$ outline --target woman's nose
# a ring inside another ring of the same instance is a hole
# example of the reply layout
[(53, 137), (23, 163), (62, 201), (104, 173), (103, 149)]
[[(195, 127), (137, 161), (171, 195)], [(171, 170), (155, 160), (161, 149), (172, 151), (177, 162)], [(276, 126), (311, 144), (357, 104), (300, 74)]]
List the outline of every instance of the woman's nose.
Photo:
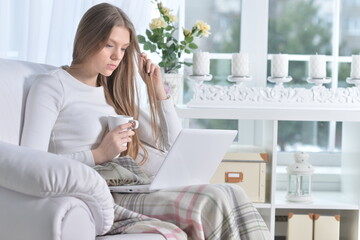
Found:
[(122, 58), (123, 54), (121, 51), (122, 50), (117, 50), (119, 51), (114, 51), (111, 56), (111, 59), (114, 60), (120, 60)]
[(111, 59), (114, 60), (119, 60), (120, 58), (119, 54), (118, 53), (114, 53), (111, 55)]

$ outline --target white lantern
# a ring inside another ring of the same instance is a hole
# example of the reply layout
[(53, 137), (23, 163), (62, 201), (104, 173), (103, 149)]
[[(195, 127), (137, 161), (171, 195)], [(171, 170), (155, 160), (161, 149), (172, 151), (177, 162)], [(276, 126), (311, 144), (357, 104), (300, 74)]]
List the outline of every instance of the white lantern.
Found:
[(308, 162), (309, 154), (302, 152), (295, 152), (295, 163), (291, 164), (287, 167), (288, 180), (287, 197), (286, 195), (287, 200), (295, 202), (308, 202), (312, 201), (311, 190), (311, 179), (314, 169), (312, 165)]

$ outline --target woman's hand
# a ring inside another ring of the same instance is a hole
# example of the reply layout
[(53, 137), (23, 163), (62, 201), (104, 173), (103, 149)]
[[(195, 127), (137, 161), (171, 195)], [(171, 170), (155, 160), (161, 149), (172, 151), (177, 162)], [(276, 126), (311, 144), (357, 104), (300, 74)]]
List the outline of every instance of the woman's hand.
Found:
[(92, 153), (94, 158), (95, 164), (101, 164), (110, 161), (120, 153), (127, 150), (127, 143), (132, 141), (131, 137), (136, 133), (134, 131), (130, 130), (132, 126), (132, 123), (125, 123), (127, 124), (120, 125), (107, 133), (103, 138), (100, 144), (97, 148), (92, 150)]
[(154, 85), (156, 96), (158, 100), (163, 100), (167, 98), (167, 97), (166, 93), (164, 89), (164, 85), (161, 76), (160, 67), (156, 64), (151, 61), (147, 56), (146, 53), (141, 53), (140, 58), (139, 57), (140, 62), (139, 66), (143, 66), (144, 68), (143, 69), (147, 75), (151, 77), (152, 82)]

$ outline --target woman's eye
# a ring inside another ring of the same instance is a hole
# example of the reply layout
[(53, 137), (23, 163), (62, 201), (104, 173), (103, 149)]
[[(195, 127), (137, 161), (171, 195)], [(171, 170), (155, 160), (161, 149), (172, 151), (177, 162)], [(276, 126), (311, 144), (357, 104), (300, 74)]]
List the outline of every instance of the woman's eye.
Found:
[(106, 44), (105, 47), (114, 47), (112, 45), (108, 44)]
[(121, 51), (125, 52), (126, 50), (126, 48), (121, 48)]

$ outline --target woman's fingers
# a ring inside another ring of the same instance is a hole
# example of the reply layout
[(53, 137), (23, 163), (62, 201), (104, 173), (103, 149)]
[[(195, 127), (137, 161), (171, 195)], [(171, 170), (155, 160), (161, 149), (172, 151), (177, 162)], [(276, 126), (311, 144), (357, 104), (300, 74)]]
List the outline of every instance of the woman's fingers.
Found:
[(132, 141), (132, 136), (135, 135), (135, 132), (131, 130), (132, 123), (127, 123), (119, 126), (115, 128), (104, 136), (100, 144), (97, 148), (92, 150), (94, 156), (94, 160), (96, 164), (100, 164), (109, 161), (119, 154), (119, 153), (123, 152), (127, 150), (127, 143)]
[(149, 59), (147, 55), (145, 54), (147, 53), (141, 53), (140, 58), (142, 61), (142, 63), (144, 67), (144, 71), (149, 75), (150, 75), (154, 74), (157, 69), (158, 68), (159, 68), (157, 64), (153, 63), (151, 59)]
[(123, 131), (118, 133), (114, 133), (115, 135), (116, 141), (121, 144), (128, 143), (126, 142), (131, 142), (132, 140), (131, 136), (135, 135), (135, 132), (131, 130), (127, 130), (129, 131)]
[(132, 136), (136, 135), (135, 134), (135, 132), (131, 130), (132, 125), (131, 123), (127, 123), (125, 124), (119, 125), (119, 126), (113, 129), (110, 133), (112, 136), (112, 138), (116, 145), (119, 151), (121, 152), (126, 150), (126, 143), (131, 142), (132, 140)]
[(114, 145), (116, 149), (116, 154), (119, 153), (123, 152), (127, 150), (127, 143), (131, 142), (132, 140), (131, 136), (135, 135), (134, 131), (130, 130), (127, 131), (120, 132), (116, 132), (112, 133), (113, 137)]
[(146, 70), (147, 74), (151, 75), (152, 73), (153, 68), (153, 64), (151, 60), (149, 59), (147, 59), (146, 62)]
[(124, 123), (126, 124), (122, 124), (114, 128), (111, 132), (115, 132), (116, 133), (126, 131), (132, 128), (133, 124), (131, 123)]
[(115, 133), (118, 138), (129, 138), (134, 135), (135, 135), (135, 132), (131, 130), (127, 130), (129, 131), (118, 132), (120, 133)]

